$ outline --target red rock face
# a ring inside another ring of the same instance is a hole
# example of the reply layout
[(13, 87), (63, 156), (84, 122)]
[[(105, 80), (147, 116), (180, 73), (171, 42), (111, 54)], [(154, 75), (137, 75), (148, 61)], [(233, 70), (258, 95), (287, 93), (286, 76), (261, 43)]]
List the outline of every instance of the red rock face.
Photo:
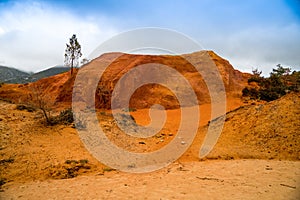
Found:
[[(150, 76), (159, 77), (156, 79), (170, 83), (173, 88), (176, 88), (175, 91), (167, 87), (157, 84), (150, 84), (144, 85), (135, 90), (130, 99), (130, 103), (129, 107), (134, 108), (148, 108), (155, 104), (159, 104), (168, 109), (178, 108), (180, 105), (176, 96), (174, 93), (180, 94), (185, 97), (186, 106), (200, 104), (211, 103), (210, 94), (205, 80), (195, 67), (202, 67), (203, 70), (209, 71), (211, 66), (205, 63), (212, 62), (218, 71), (215, 75), (213, 72), (208, 72), (210, 79), (214, 79), (219, 73), (223, 82), (227, 95), (232, 96), (236, 96), (241, 94), (241, 90), (246, 86), (249, 75), (240, 72), (234, 69), (229, 62), (216, 55), (214, 52), (208, 52), (204, 51), (179, 56), (159, 55), (141, 55), (119, 54), (117, 59), (105, 70), (97, 88), (95, 103), (97, 108), (111, 108), (110, 105), (112, 93), (115, 88), (117, 83), (126, 73), (135, 68), (146, 65), (149, 69), (144, 70), (140, 73), (136, 72), (127, 77), (125, 81), (122, 82), (120, 91), (125, 92), (131, 87), (136, 84), (135, 81), (141, 77), (146, 79)], [(155, 70), (151, 69), (152, 65), (166, 66), (175, 70), (181, 74), (190, 84), (197, 97), (198, 103), (191, 99), (189, 100), (190, 96), (186, 90), (176, 81), (177, 77), (171, 77), (167, 75), (160, 70)], [(88, 65), (97, 65), (97, 61), (105, 58), (98, 57)], [(193, 66), (195, 62), (199, 66)], [(219, 89), (216, 87), (212, 86), (213, 90), (214, 88)], [(113, 102), (118, 105), (118, 102)], [(108, 54), (104, 56), (110, 56)]]

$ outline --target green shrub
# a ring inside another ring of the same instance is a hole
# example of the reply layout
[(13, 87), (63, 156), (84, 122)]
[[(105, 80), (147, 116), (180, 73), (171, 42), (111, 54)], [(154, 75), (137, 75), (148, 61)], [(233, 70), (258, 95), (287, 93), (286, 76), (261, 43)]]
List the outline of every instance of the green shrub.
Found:
[(6, 183), (6, 179), (4, 178), (0, 178), (0, 187)]
[(34, 107), (22, 104), (18, 104), (16, 107), (17, 110), (27, 110), (29, 112), (33, 112), (37, 110), (34, 108)]
[(83, 165), (88, 163), (88, 160), (86, 159), (81, 159), (83, 160), (79, 160), (79, 163)]
[(76, 160), (67, 160), (66, 159), (65, 164), (73, 164), (71, 163), (76, 164), (80, 163)]
[(277, 65), (277, 69), (273, 69), (273, 72), (270, 73), (270, 77), (266, 78), (260, 76), (261, 72), (260, 73), (257, 69), (253, 71), (253, 76), (248, 79), (248, 83), (255, 82), (259, 83), (258, 84), (259, 88), (251, 88), (245, 87), (242, 91), (243, 96), (245, 97), (249, 97), (253, 99), (259, 99), (267, 101), (272, 101), (277, 99), (289, 92), (294, 91), (299, 91), (300, 89), (300, 72), (298, 72), (294, 71), (291, 75), (290, 73), (291, 69), (290, 68), (286, 68), (282, 67), (279, 63), (279, 65)]
[(261, 90), (259, 90), (259, 96), (261, 100), (270, 101), (272, 101), (277, 99), (281, 96), (275, 91), (263, 89)]
[(80, 115), (79, 114), (75, 116), (76, 121), (75, 119), (74, 122), (75, 120), (75, 127), (78, 129), (86, 129), (87, 125), (87, 123), (85, 119)]
[(250, 88), (246, 87), (242, 90), (242, 95), (245, 97), (249, 96), (250, 97), (256, 99), (259, 97), (259, 91), (255, 90), (257, 89), (252, 88), (248, 89)]
[(66, 124), (70, 124), (74, 122), (73, 113), (71, 108), (61, 111), (59, 116), (58, 117), (60, 122)]
[(115, 171), (115, 169), (109, 167), (105, 167), (101, 170), (103, 170), (103, 172), (108, 172)]
[(0, 164), (13, 163), (15, 161), (14, 158), (9, 158), (7, 159), (2, 159), (0, 160)]
[(262, 77), (253, 76), (248, 79), (248, 83), (255, 82), (259, 83), (261, 81)]
[(122, 110), (122, 111), (127, 112), (135, 112), (137, 110), (134, 108), (125, 108), (123, 109)]
[(11, 99), (5, 98), (0, 97), (0, 100), (8, 103), (13, 103), (13, 101)]
[(77, 176), (82, 173), (89, 172), (87, 171), (91, 170), (92, 166), (93, 165), (89, 164), (87, 159), (82, 159), (84, 160), (66, 160), (64, 164), (60, 164), (55, 166), (51, 166), (50, 169), (49, 173), (50, 177), (57, 179), (64, 179), (73, 178)]
[(59, 115), (57, 116), (50, 116), (48, 122), (49, 125), (54, 126), (52, 125), (62, 124), (67, 125), (73, 123), (74, 121), (72, 109), (68, 108), (70, 109), (68, 109), (61, 111)]

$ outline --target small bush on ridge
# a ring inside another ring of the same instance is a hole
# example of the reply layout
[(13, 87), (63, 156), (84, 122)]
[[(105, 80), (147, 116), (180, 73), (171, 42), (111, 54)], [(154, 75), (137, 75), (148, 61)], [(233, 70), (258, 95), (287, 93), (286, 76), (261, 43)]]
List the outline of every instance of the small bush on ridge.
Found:
[(288, 93), (292, 91), (300, 91), (300, 72), (294, 71), (292, 74), (290, 68), (285, 68), (278, 64), (276, 69), (275, 69), (270, 73), (270, 77), (266, 78), (259, 76), (262, 74), (257, 69), (253, 71), (253, 76), (248, 79), (248, 83), (255, 82), (258, 84), (258, 88), (245, 87), (242, 91), (243, 97), (249, 97), (252, 99), (258, 99), (267, 101), (271, 101), (275, 100)]

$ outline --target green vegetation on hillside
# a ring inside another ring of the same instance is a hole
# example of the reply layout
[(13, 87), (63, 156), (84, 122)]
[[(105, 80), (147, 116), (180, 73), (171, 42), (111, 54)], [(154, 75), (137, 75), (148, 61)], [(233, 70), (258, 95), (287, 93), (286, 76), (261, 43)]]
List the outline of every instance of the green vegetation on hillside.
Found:
[(17, 69), (9, 67), (4, 66), (0, 66), (0, 82), (3, 83), (24, 83), (28, 82), (29, 73), (21, 71)]
[(67, 67), (61, 66), (57, 66), (46, 69), (36, 73), (29, 73), (18, 70), (10, 67), (0, 66), (0, 83), (24, 84), (27, 83), (34, 82), (40, 79), (52, 76), (63, 73), (69, 71), (69, 68)]
[(293, 71), (291, 74), (291, 68), (286, 68), (279, 64), (278, 64), (276, 69), (273, 69), (269, 77), (266, 78), (260, 75), (262, 72), (257, 69), (253, 70), (253, 75), (248, 80), (248, 85), (250, 86), (244, 88), (242, 92), (244, 97), (249, 97), (252, 99), (258, 99), (262, 100), (269, 101), (275, 100), (288, 93), (294, 91), (300, 91), (300, 71)]

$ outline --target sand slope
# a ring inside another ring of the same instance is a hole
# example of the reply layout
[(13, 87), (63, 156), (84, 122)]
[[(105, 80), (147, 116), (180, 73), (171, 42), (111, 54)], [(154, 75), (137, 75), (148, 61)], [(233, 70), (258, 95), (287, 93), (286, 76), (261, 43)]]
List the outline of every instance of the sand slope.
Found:
[(118, 172), (108, 172), (103, 175), (83, 176), (74, 179), (52, 180), (40, 182), (38, 181), (5, 186), (5, 191), (0, 194), (3, 199), (30, 199), (34, 200), (43, 199), (104, 199), (196, 199), (226, 199), (230, 200), (249, 199), (296, 200), (300, 198), (300, 162), (286, 161), (244, 160), (235, 160), (233, 161), (217, 161), (201, 162), (175, 163), (165, 169), (151, 173), (145, 174), (129, 174)]

